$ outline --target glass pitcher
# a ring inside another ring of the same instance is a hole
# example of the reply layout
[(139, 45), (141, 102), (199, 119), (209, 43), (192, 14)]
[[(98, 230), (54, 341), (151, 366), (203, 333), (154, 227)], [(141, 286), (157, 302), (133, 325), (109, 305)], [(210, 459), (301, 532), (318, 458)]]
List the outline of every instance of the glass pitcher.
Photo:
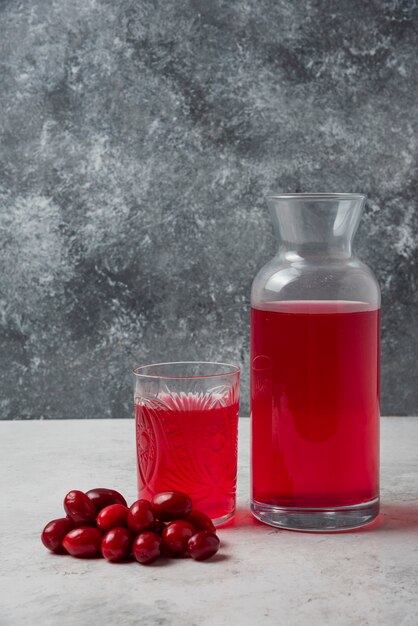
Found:
[(251, 337), (252, 511), (256, 518), (270, 525), (297, 530), (332, 531), (360, 527), (372, 521), (379, 513), (379, 329), (380, 289), (370, 269), (352, 254), (352, 241), (359, 223), (365, 199), (361, 194), (304, 194), (277, 194), (267, 199), (279, 244), (277, 255), (259, 271), (252, 285)]

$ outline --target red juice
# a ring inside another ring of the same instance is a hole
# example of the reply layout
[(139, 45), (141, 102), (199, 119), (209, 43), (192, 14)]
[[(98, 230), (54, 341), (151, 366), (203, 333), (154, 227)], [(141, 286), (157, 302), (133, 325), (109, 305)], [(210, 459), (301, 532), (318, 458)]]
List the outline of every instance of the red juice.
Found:
[(176, 394), (161, 394), (156, 400), (137, 399), (135, 407), (138, 469), (138, 485), (139, 497), (149, 499), (157, 492), (168, 490), (178, 490), (188, 493), (192, 498), (194, 507), (204, 512), (214, 520), (233, 514), (235, 507), (237, 451), (238, 401), (225, 404), (224, 400), (216, 401), (212, 393), (202, 394), (187, 393)]
[(291, 301), (263, 304), (263, 309), (253, 308), (251, 314), (251, 385), (253, 501), (280, 507), (337, 507), (366, 503), (379, 495), (379, 310), (369, 310), (365, 302)]

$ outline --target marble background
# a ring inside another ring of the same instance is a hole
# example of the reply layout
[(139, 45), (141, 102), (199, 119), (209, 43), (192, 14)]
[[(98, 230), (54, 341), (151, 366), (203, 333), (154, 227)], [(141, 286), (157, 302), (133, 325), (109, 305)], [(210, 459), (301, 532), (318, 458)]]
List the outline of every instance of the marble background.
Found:
[(164, 0), (0, 0), (0, 418), (124, 417), (131, 415), (131, 369), (134, 364), (173, 359), (208, 359), (236, 361), (243, 367), (242, 414), (248, 414), (248, 323), (250, 283), (257, 270), (273, 255), (274, 242), (264, 196), (271, 191), (361, 191), (369, 195), (366, 211), (357, 239), (357, 253), (375, 270), (383, 291), (382, 358), (382, 411), (386, 414), (418, 414), (417, 353), (418, 203), (418, 10), (416, 0)]

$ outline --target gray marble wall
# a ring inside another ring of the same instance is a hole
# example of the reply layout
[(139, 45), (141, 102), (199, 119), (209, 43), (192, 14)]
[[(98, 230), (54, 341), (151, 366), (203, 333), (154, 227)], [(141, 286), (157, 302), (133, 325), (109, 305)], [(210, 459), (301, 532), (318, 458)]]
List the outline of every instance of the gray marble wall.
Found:
[(368, 194), (367, 208), (357, 239), (358, 254), (375, 269), (383, 290), (382, 365), (382, 409), (385, 414), (418, 414), (417, 354), (418, 204), (418, 10), (416, 0), (70, 0), (0, 0), (0, 418), (124, 417), (131, 415), (131, 369), (135, 364), (174, 359), (212, 359), (238, 362), (243, 367), (242, 414), (248, 414), (249, 293), (252, 277), (275, 250), (264, 197), (270, 191), (361, 191)]

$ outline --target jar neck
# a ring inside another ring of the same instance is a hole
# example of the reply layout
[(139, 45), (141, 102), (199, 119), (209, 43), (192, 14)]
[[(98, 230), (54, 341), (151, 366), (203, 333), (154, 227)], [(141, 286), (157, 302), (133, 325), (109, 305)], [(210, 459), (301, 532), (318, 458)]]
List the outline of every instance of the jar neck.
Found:
[(268, 202), (274, 227), (279, 243), (279, 253), (280, 257), (289, 261), (304, 260), (318, 261), (323, 260), (348, 260), (352, 255), (352, 242), (360, 220), (365, 198), (359, 194), (301, 194), (285, 195), (269, 197)]

